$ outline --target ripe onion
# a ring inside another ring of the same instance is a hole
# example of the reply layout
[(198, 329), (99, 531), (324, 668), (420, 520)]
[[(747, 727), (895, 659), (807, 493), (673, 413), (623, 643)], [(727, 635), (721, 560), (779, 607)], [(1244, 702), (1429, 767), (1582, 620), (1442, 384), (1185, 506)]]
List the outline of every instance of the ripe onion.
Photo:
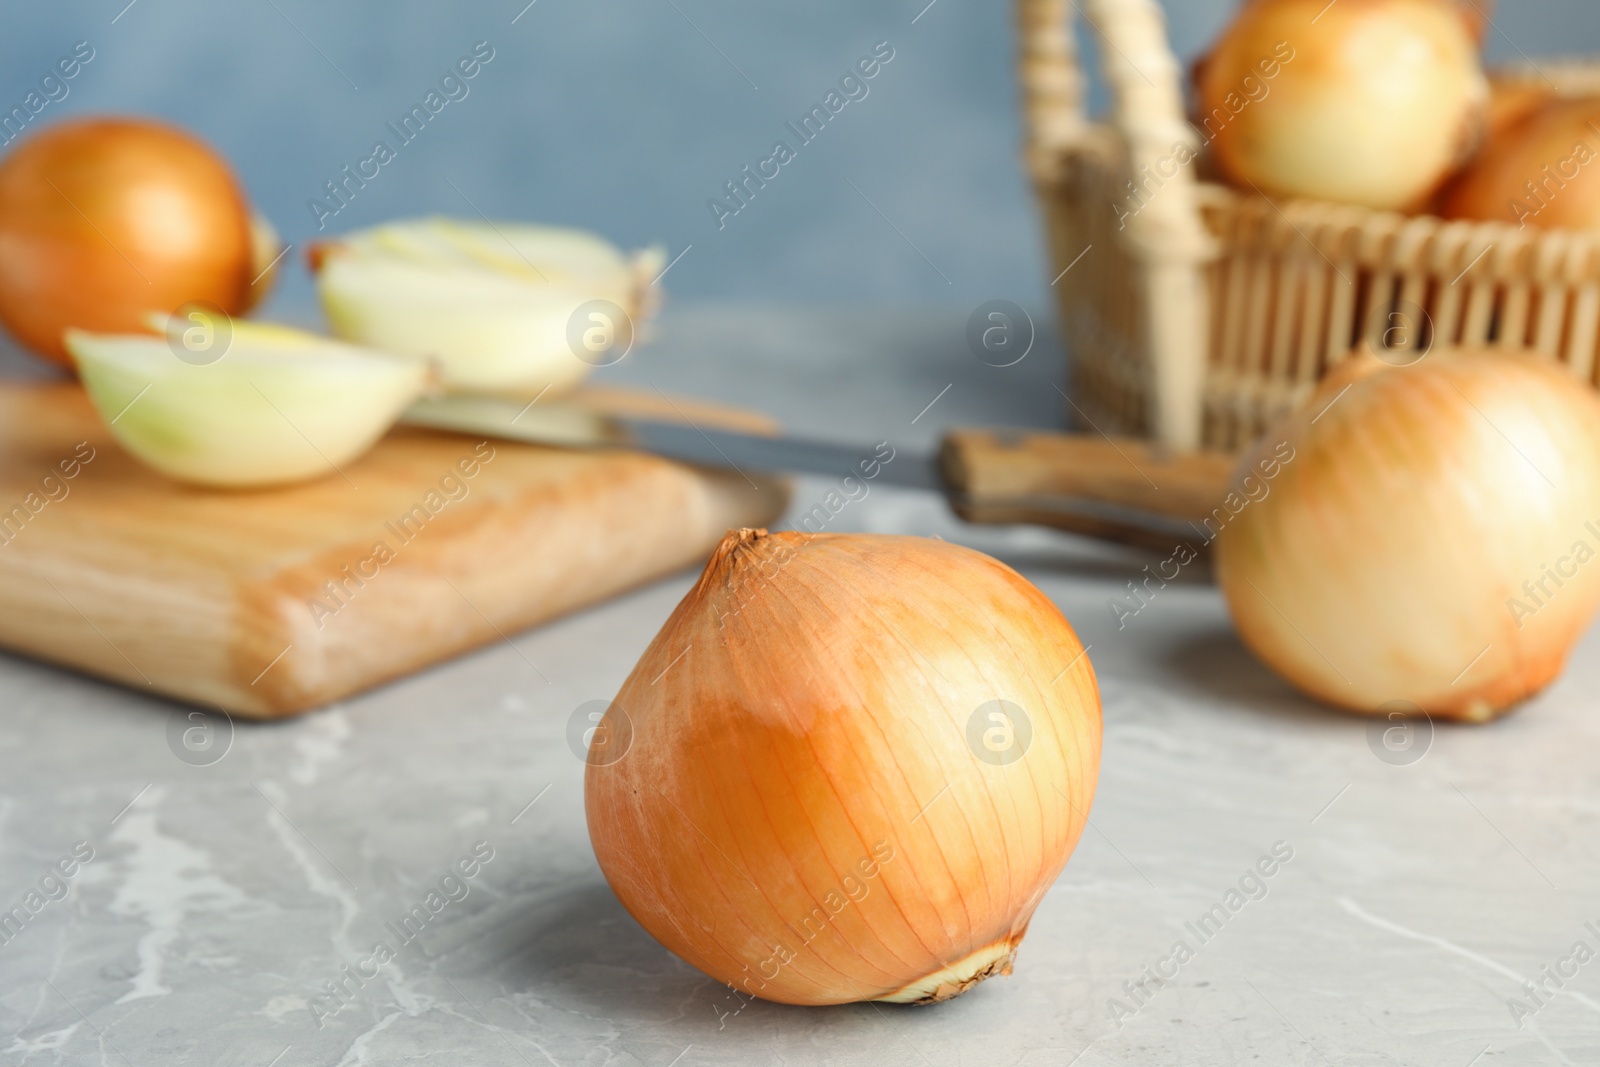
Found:
[(1548, 101), (1521, 120), (1505, 127), (1441, 197), (1441, 213), (1450, 218), (1495, 221), (1552, 228), (1600, 229), (1600, 96)]
[(151, 311), (171, 313), (187, 302), (205, 301), (230, 314), (239, 314), (252, 299), (255, 256), (250, 210), (230, 168), (210, 147), (179, 129), (140, 119), (80, 119), (60, 123), (26, 139), (0, 162), (0, 320), (21, 343), (48, 359), (71, 366), (62, 335), (67, 328), (113, 333), (139, 330)]
[(1485, 42), (1492, 23), (1492, 18), (1496, 5), (1495, 0), (1453, 0), (1456, 9), (1474, 42), (1481, 48)]
[(1489, 91), (1471, 35), (1452, 0), (1255, 0), (1243, 6), (1198, 72), (1199, 126), (1224, 174), (1238, 184), (1276, 195), (1318, 198), (1395, 211), (1418, 206), (1472, 150), (1480, 138)]
[(993, 974), (1007, 973), (1033, 911), (1060, 871), (1083, 830), (1097, 778), (1102, 725), (1097, 684), (1083, 646), (1052, 601), (1015, 572), (981, 553), (939, 541), (887, 536), (748, 531), (731, 532), (645, 653), (599, 724), (586, 773), (586, 810), (594, 851), (613, 890), (636, 919), (674, 953), (742, 992), (783, 1003), (830, 1004), (864, 1000), (920, 1002), (948, 999)]
[(1550, 103), (1558, 94), (1545, 82), (1525, 77), (1501, 77), (1490, 74), (1489, 81), (1491, 94), (1482, 152), (1496, 153), (1499, 138)]
[(1482, 721), (1501, 713), (1555, 679), (1600, 602), (1600, 399), (1562, 366), (1534, 358), (1485, 352), (1435, 352), (1415, 365), (1392, 369), (1369, 355), (1353, 358), (1328, 379), (1304, 409), (1267, 434), (1241, 471), (1288, 445), (1291, 455), (1258, 501), (1249, 503), (1222, 528), (1217, 544), (1218, 579), (1244, 642), (1266, 663), (1307, 693), (1356, 712), (1387, 712), (1409, 704), (1438, 717)]
[(259, 305), (270, 293), (277, 278), (278, 270), (287, 251), (276, 229), (264, 215), (257, 213), (251, 219), (251, 238), (252, 250), (250, 271), (252, 280), (247, 290), (243, 304), (239, 310), (240, 314), (248, 313)]
[(281, 484), (332, 475), (371, 446), (428, 385), (429, 369), (423, 362), (348, 345), (288, 327), (240, 321), (211, 322), (198, 315), (168, 324), (166, 334), (101, 335), (69, 330), (66, 340), (90, 398), (120, 444), (140, 460), (174, 479), (203, 485), (235, 488)]
[(665, 262), (658, 248), (629, 256), (595, 235), (576, 230), (520, 224), (496, 224), (430, 218), (393, 222), (318, 243), (310, 256), (324, 312), (339, 337), (387, 350), (437, 360), (446, 388), (539, 395), (548, 387), (556, 392), (573, 387), (594, 367), (622, 359), (655, 308), (652, 282)]

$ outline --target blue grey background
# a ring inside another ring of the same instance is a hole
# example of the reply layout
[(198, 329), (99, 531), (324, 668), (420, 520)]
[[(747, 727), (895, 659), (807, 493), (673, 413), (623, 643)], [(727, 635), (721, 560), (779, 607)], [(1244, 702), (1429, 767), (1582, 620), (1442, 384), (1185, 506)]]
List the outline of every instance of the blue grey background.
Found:
[[(279, 304), (304, 305), (310, 290), (298, 255), (317, 228), (307, 202), (348, 163), (352, 165), (480, 39), (496, 52), (461, 101), (452, 103), (328, 225), (327, 233), (421, 212), (536, 220), (590, 227), (628, 246), (658, 241), (685, 255), (666, 280), (674, 298), (870, 304), (971, 304), (997, 296), (1044, 308), (1048, 281), (1035, 205), (1020, 169), (1013, 20), (1009, 2), (906, 0), (873, 4), (834, 0), (778, 6), (715, 0), (557, 0), (388, 4), (295, 0), (97, 0), (69, 5), (13, 5), (0, 46), (0, 100), (9, 111), (77, 40), (89, 40), (97, 55), (39, 121), (92, 112), (133, 112), (165, 117), (201, 133), (233, 160), (254, 199), (296, 247)], [(813, 143), (719, 233), (705, 202), (746, 163), (753, 164), (879, 40), (895, 48), (895, 58)], [(1586, 0), (1505, 0), (1489, 53), (1496, 58), (1600, 50), (1600, 15)], [(1230, 0), (1171, 1), (1167, 6), (1176, 48), (1191, 56), (1215, 34), (1233, 6)]]

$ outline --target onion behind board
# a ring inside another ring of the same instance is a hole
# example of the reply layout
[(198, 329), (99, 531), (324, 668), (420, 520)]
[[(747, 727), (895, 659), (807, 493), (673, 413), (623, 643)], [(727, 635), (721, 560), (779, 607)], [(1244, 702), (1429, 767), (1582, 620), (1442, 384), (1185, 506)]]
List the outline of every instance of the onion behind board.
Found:
[(1276, 456), (1282, 465), (1262, 496), (1225, 523), (1217, 542), (1218, 579), (1242, 638), (1269, 666), (1314, 697), (1367, 714), (1415, 708), (1437, 717), (1480, 721), (1501, 713), (1555, 679), (1600, 604), (1600, 398), (1567, 370), (1546, 360), (1484, 352), (1435, 353), (1411, 367), (1390, 368), (1368, 355), (1345, 362), (1303, 410), (1268, 433), (1240, 470)]
[(71, 366), (62, 336), (67, 328), (112, 333), (140, 331), (150, 312), (170, 313), (188, 302), (207, 302), (230, 314), (240, 313), (251, 300), (255, 257), (250, 211), (232, 171), (211, 148), (179, 129), (145, 120), (119, 118), (64, 121), (24, 140), (0, 162), (0, 320), (21, 343), (50, 360)]
[(624, 905), (644, 927), (680, 957), (747, 994), (793, 1004), (946, 1000), (990, 975), (1009, 973), (1018, 942), (1082, 832), (1097, 780), (1101, 727), (1098, 688), (1084, 648), (1055, 605), (1012, 569), (967, 548), (920, 538), (747, 530), (730, 533), (623, 685), (590, 746), (585, 791), (590, 835), (603, 872)]

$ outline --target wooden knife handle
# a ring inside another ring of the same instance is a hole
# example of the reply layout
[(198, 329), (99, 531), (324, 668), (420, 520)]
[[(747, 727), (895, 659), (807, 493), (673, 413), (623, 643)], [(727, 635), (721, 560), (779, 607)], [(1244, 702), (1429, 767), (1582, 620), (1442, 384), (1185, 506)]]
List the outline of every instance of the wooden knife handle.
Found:
[[(940, 462), (956, 513), (971, 523), (1037, 523), (1106, 539), (1171, 550), (1187, 531), (1196, 544), (1206, 539), (1204, 521), (1227, 495), (1236, 456), (1213, 452), (1174, 453), (1137, 439), (1030, 432), (957, 430), (947, 434), (940, 449)], [(1110, 506), (1092, 515), (1085, 513), (1084, 503)], [(1117, 513), (1124, 508), (1159, 521)]]

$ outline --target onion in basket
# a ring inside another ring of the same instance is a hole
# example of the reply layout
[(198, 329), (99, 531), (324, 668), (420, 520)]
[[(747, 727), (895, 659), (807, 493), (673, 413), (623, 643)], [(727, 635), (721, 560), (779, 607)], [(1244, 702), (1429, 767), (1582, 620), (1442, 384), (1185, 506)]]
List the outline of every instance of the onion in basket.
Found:
[(1471, 34), (1452, 0), (1253, 0), (1245, 4), (1198, 71), (1199, 126), (1224, 174), (1238, 184), (1275, 195), (1326, 199), (1393, 211), (1419, 206), (1480, 141), (1489, 91)]
[(436, 359), (447, 389), (538, 394), (548, 387), (556, 392), (575, 386), (593, 366), (620, 360), (653, 310), (655, 289), (649, 284), (664, 265), (662, 251), (654, 248), (629, 256), (597, 236), (579, 230), (511, 223), (496, 224), (428, 218), (389, 223), (318, 243), (310, 256), (322, 304), (333, 332), (346, 339), (389, 351)]
[(1219, 581), (1244, 643), (1288, 680), (1317, 698), (1358, 712), (1381, 713), (1414, 705), (1431, 716), (1478, 721), (1498, 715), (1555, 679), (1600, 605), (1600, 405), (1592, 388), (1552, 361), (1497, 352), (1435, 352), (1418, 364), (1394, 369), (1365, 354), (1338, 367), (1303, 410), (1268, 432), (1245, 466), (1293, 450), (1263, 495), (1223, 526), (1216, 548)]
[(1600, 96), (1548, 101), (1529, 116), (1508, 125), (1446, 191), (1441, 200), (1441, 213), (1450, 218), (1495, 221), (1548, 228), (1600, 229)]
[(1497, 139), (1539, 111), (1557, 97), (1556, 91), (1546, 82), (1529, 77), (1516, 77), (1498, 76), (1491, 73), (1489, 79), (1491, 94), (1484, 145), (1480, 152), (1495, 152)]
[(1009, 567), (970, 549), (921, 538), (744, 530), (730, 533), (623, 685), (590, 745), (585, 787), (587, 819), (597, 858), (616, 895), (642, 925), (679, 956), (746, 994), (795, 1004), (947, 1000), (986, 978), (1007, 972), (1032, 915), (1083, 831), (1097, 779), (1102, 723), (1096, 679), (1079, 639), (1053, 603)]
[(243, 487), (280, 484), (328, 476), (371, 447), (428, 384), (430, 369), (421, 361), (360, 348), (282, 326), (208, 319), (198, 313), (190, 320), (161, 320), (167, 334), (108, 335), (69, 331), (66, 340), (91, 400), (121, 445), (140, 460), (175, 479), (208, 486)]

